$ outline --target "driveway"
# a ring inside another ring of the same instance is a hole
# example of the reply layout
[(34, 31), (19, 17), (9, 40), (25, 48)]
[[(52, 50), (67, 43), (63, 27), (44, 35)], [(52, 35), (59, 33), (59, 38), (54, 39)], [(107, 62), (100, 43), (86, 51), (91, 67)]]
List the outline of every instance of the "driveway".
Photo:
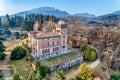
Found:
[[(98, 56), (96, 60), (92, 62), (87, 64), (91, 69), (93, 69), (97, 67), (100, 63), (100, 57), (98, 49), (97, 49), (93, 46), (91, 45), (87, 45), (90, 47), (96, 49), (97, 53)], [(66, 73), (65, 76), (65, 77), (70, 78), (75, 77), (76, 76), (78, 72), (78, 68), (77, 67), (73, 69), (68, 70), (70, 71)], [(75, 50), (73, 49), (71, 50), (77, 51), (79, 50)]]

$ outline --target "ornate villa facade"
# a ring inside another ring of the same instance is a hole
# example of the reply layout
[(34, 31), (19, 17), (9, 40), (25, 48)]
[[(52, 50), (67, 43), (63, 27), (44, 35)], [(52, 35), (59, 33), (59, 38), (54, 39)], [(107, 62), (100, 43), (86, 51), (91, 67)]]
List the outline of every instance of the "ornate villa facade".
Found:
[[(28, 33), (29, 45), (31, 47), (32, 51), (32, 56), (38, 60), (42, 60), (47, 59), (51, 57), (58, 56), (64, 54), (68, 52), (67, 47), (67, 27), (66, 23), (62, 20), (61, 20), (56, 24), (55, 25), (56, 29), (54, 30), (52, 31), (54, 32), (47, 32), (44, 27), (42, 31), (36, 31), (38, 30), (31, 31)], [(37, 25), (36, 23), (35, 26)]]

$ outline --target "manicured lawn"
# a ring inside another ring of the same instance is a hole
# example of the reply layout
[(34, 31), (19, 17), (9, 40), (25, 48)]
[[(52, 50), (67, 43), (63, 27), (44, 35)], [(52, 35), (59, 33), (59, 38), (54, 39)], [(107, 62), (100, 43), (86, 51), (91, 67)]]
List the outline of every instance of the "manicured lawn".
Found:
[(18, 60), (13, 60), (8, 63), (12, 66), (11, 68), (11, 72), (13, 75), (15, 71), (21, 76), (19, 77), (23, 77), (21, 78), (26, 79), (29, 74), (31, 70), (31, 65), (30, 67), (29, 61), (28, 63), (25, 58)]
[(76, 53), (72, 53), (72, 52), (68, 54), (65, 54), (64, 57), (66, 58), (70, 58), (76, 56)]
[(61, 60), (57, 57), (54, 57), (49, 59), (41, 61), (40, 62), (41, 64), (47, 66), (53, 65), (54, 64), (58, 62), (59, 61)]
[(39, 62), (41, 63), (41, 64), (49, 67), (52, 66), (57, 63), (63, 62), (63, 61), (71, 58), (77, 55), (77, 53), (72, 52), (70, 53), (69, 53), (55, 57), (50, 58)]

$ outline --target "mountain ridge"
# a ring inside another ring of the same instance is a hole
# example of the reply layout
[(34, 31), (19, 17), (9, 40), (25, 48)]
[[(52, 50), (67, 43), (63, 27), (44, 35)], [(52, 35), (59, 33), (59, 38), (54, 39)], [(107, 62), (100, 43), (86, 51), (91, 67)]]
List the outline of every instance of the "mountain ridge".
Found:
[(93, 14), (85, 13), (77, 13), (72, 16), (74, 16), (86, 18), (92, 18), (97, 17)]
[(40, 14), (49, 15), (53, 15), (59, 17), (66, 17), (71, 15), (68, 13), (68, 12), (57, 9), (56, 9), (53, 7), (38, 7), (40, 8), (36, 8), (29, 10), (25, 11), (14, 14), (15, 15), (25, 16), (27, 14), (33, 14), (31, 13), (36, 14)]

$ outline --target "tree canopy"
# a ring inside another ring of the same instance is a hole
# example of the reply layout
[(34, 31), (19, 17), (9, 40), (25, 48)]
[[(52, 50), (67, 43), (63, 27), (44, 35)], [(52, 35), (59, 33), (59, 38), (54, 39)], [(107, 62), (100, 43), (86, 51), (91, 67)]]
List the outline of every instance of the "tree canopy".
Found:
[(96, 50), (87, 46), (81, 46), (80, 49), (83, 53), (84, 55), (85, 60), (92, 61), (94, 61), (96, 59), (97, 55), (97, 54)]
[(11, 59), (19, 59), (23, 58), (26, 54), (26, 53), (25, 49), (20, 46), (17, 46), (16, 49), (15, 47), (11, 53)]
[(92, 72), (90, 68), (88, 67), (87, 67), (86, 63), (82, 63), (80, 66), (78, 72), (79, 70), (77, 77), (76, 75), (76, 80), (92, 80)]
[(4, 43), (3, 45), (3, 40), (4, 40), (1, 36), (1, 31), (0, 33), (0, 60), (4, 60), (6, 55), (4, 54), (5, 48)]

